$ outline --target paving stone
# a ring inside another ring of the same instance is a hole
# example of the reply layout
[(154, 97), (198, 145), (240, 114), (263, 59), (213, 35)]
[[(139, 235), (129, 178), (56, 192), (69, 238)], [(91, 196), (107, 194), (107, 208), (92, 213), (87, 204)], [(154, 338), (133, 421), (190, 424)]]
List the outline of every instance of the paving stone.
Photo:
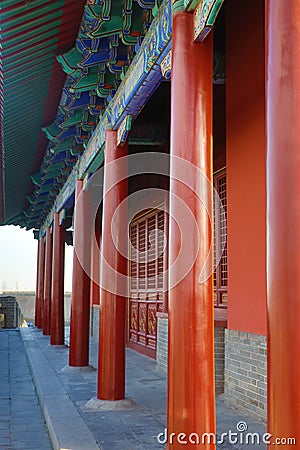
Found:
[(99, 443), (100, 445), (102, 450), (144, 450), (147, 448), (142, 445), (134, 440), (122, 440), (120, 441), (101, 442)]
[(4, 437), (3, 436), (7, 429), (9, 432), (11, 423), (9, 411), (8, 414), (4, 419), (0, 421), (0, 437)]
[(0, 449), (11, 450), (51, 450), (52, 446), (49, 437), (38, 401), (33, 382), (27, 362), (24, 345), (18, 329), (13, 330), (1, 330), (0, 337), (0, 342), (1, 350), (0, 359), (7, 360), (7, 365), (5, 365), (5, 370), (0, 370)]
[[(96, 398), (97, 382), (97, 372), (77, 373), (65, 373), (60, 370), (68, 364), (68, 348), (55, 348), (49, 346), (49, 338), (42, 335), (39, 331), (32, 329), (25, 332), (31, 334), (35, 344), (28, 347), (28, 351), (33, 352), (37, 369), (37, 379), (49, 393), (52, 389), (51, 397), (45, 397), (43, 401), (48, 412), (53, 415), (57, 412), (58, 400), (71, 402), (73, 408), (98, 443), (98, 447), (102, 450), (160, 450), (166, 447), (157, 441), (157, 435), (165, 430), (166, 423), (166, 374), (157, 371), (155, 361), (131, 350), (127, 350), (126, 396), (132, 398), (137, 404), (137, 408), (125, 411), (109, 411), (87, 410), (84, 405), (92, 398)], [(238, 422), (242, 420), (246, 421), (250, 429), (261, 433), (265, 432), (265, 424), (260, 424), (245, 416), (241, 416), (235, 409), (228, 407), (221, 396), (217, 402), (217, 425), (219, 436), (223, 431), (235, 430)], [(58, 435), (64, 432), (67, 424), (70, 438), (78, 433), (77, 422), (67, 422), (68, 413), (70, 402), (59, 406), (60, 412), (60, 417), (57, 421), (56, 428)], [(90, 339), (90, 364), (97, 367), (98, 346), (96, 340)], [(227, 440), (217, 445), (217, 450), (247, 450), (244, 445), (233, 445)], [(43, 364), (37, 355), (42, 355), (51, 370), (43, 368)], [(36, 447), (31, 446), (29, 450), (48, 450), (47, 447)], [(265, 446), (251, 446), (251, 450), (265, 449)], [(17, 369), (15, 382), (20, 383), (20, 373)], [(25, 399), (25, 394), (21, 401), (15, 403), (17, 410)], [(80, 444), (75, 449), (86, 450)], [(22, 450), (29, 448), (24, 441), (24, 446)], [(28, 396), (28, 400), (32, 401), (32, 396)], [(55, 383), (51, 378), (54, 373)], [(14, 446), (13, 450), (20, 450)]]
[(10, 438), (10, 433), (11, 433), (9, 424), (7, 428), (0, 429), (0, 438), (6, 438), (4, 439)]

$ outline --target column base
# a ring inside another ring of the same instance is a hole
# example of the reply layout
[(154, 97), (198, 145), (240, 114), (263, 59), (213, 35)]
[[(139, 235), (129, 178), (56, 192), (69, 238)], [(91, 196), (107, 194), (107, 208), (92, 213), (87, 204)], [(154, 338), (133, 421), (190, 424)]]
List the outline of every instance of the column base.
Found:
[(121, 400), (101, 400), (96, 398), (92, 398), (84, 405), (85, 409), (90, 409), (106, 411), (115, 411), (132, 409), (137, 408), (137, 404), (130, 398), (126, 398)]
[(48, 346), (49, 347), (53, 349), (58, 349), (63, 348), (61, 349), (68, 348), (68, 346), (64, 344), (53, 344), (49, 343)]
[(92, 372), (96, 371), (96, 368), (90, 365), (86, 366), (73, 366), (65, 365), (61, 371), (63, 373), (83, 373)]

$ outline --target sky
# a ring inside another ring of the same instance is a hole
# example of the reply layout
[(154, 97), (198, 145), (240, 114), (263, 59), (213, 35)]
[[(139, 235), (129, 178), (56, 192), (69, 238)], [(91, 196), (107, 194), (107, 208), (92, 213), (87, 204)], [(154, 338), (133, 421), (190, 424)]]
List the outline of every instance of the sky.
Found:
[[(37, 245), (38, 241), (34, 239), (32, 231), (27, 231), (19, 227), (13, 226), (0, 226), (0, 293), (3, 291), (35, 291), (36, 287), (37, 251)], [(72, 279), (72, 269), (73, 247), (65, 245), (65, 291), (71, 291)]]

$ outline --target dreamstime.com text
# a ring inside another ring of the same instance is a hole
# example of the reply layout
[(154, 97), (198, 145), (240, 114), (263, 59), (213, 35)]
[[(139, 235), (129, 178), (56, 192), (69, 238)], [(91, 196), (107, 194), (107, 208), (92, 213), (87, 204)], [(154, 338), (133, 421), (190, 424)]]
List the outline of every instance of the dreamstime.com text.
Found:
[(235, 445), (237, 444), (256, 445), (262, 444), (271, 445), (296, 445), (296, 437), (273, 437), (273, 434), (267, 433), (249, 432), (247, 422), (241, 421), (236, 424), (236, 430), (229, 430), (219, 435), (207, 432), (208, 433), (199, 434), (194, 432), (187, 434), (182, 432), (178, 433), (168, 433), (166, 427), (163, 432), (157, 435), (157, 439), (158, 443), (171, 445), (176, 443), (177, 444), (185, 445), (190, 444), (198, 445), (203, 444), (221, 444), (225, 442)]

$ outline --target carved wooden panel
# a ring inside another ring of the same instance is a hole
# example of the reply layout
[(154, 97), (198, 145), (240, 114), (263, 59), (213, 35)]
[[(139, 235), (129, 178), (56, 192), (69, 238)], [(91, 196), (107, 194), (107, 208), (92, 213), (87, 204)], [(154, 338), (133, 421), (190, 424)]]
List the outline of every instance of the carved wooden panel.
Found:
[(130, 276), (129, 321), (129, 343), (133, 345), (136, 349), (145, 353), (151, 356), (155, 356), (156, 346), (157, 322), (157, 312), (163, 311), (163, 286), (164, 254), (166, 246), (165, 223), (165, 212), (161, 210), (155, 210), (145, 214), (131, 223), (130, 230)]

